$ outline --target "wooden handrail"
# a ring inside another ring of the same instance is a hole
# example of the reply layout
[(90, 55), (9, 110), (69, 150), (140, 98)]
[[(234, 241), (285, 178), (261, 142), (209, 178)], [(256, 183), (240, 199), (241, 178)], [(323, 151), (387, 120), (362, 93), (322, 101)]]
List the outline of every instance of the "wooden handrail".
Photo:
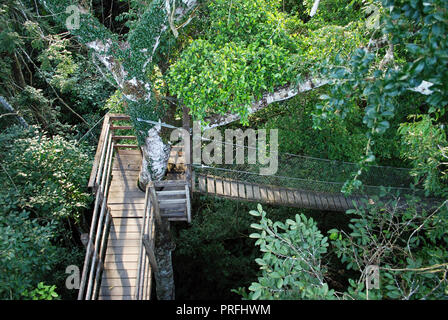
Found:
[(136, 280), (135, 300), (142, 300), (145, 298), (143, 290), (144, 288), (145, 278), (144, 271), (142, 277), (142, 272), (144, 267), (144, 263), (145, 257), (148, 257), (149, 262), (152, 268), (148, 271), (151, 273), (147, 275), (148, 279), (151, 279), (152, 275), (152, 271), (157, 272), (157, 265), (154, 254), (153, 250), (155, 245), (155, 230), (154, 207), (153, 207), (150, 195), (150, 187), (149, 184), (146, 188), (145, 199), (145, 206), (143, 219), (142, 228), (140, 236), (139, 255), (138, 260), (138, 270)]
[(97, 166), (95, 174), (91, 176), (94, 181), (94, 190), (96, 194), (94, 207), (90, 229), (89, 236), (78, 295), (78, 300), (88, 300), (95, 299), (98, 291), (99, 279), (102, 269), (104, 257), (104, 250), (107, 238), (107, 234), (110, 224), (110, 211), (106, 205), (112, 166), (113, 150), (114, 143), (109, 132), (109, 128), (108, 118), (104, 119), (107, 121), (104, 127), (105, 139), (106, 143), (98, 147), (98, 151), (101, 149), (99, 163), (97, 161)]
[[(88, 184), (89, 189), (96, 193), (99, 182), (99, 177), (101, 173), (101, 169), (102, 165), (101, 162), (105, 148), (106, 143), (109, 136), (112, 136), (113, 141), (117, 142), (120, 140), (137, 140), (136, 136), (132, 135), (114, 135), (115, 130), (129, 130), (134, 128), (131, 126), (125, 125), (114, 125), (114, 121), (130, 121), (130, 116), (122, 114), (109, 113), (104, 116), (102, 129), (93, 163), (91, 172)], [(139, 148), (138, 145), (124, 144), (119, 144), (117, 143), (113, 146), (117, 149), (124, 148), (130, 148), (135, 149)]]

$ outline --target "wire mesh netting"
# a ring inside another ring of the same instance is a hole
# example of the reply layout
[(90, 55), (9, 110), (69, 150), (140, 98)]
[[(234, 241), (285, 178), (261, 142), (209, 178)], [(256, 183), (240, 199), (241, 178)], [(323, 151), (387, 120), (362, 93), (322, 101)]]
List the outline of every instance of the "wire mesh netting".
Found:
[[(323, 192), (339, 193), (346, 181), (350, 180), (353, 174), (359, 170), (359, 164), (277, 152), (267, 153), (268, 161), (260, 161), (260, 153), (258, 149), (252, 146), (223, 142), (219, 144), (214, 143), (213, 148), (206, 142), (202, 143), (202, 164), (195, 164), (195, 171), (200, 174), (211, 175), (241, 181), (245, 181), (262, 185), (270, 185), (296, 189)], [(392, 192), (399, 192), (403, 194), (424, 194), (423, 190), (412, 188), (413, 180), (410, 169), (384, 166), (370, 166), (367, 171), (363, 172), (359, 178), (363, 184), (362, 188), (354, 192), (361, 194), (380, 194), (382, 186), (386, 187)], [(263, 174), (263, 170), (271, 167), (271, 174)]]

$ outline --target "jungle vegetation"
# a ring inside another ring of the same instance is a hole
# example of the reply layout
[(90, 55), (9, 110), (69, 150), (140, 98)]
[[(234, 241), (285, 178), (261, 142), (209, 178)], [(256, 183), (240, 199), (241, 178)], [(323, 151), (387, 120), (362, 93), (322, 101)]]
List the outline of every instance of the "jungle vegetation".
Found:
[[(196, 195), (193, 202), (193, 224), (172, 224), (177, 249), (173, 253), (177, 299), (366, 299), (366, 267), (380, 265), (380, 288), (368, 290), (369, 299), (448, 299), (448, 284), (448, 178), (447, 106), (448, 102), (448, 2), (444, 0), (321, 0), (314, 15), (310, 16), (314, 0), (0, 0), (0, 299), (76, 299), (76, 292), (65, 287), (67, 265), (82, 265), (85, 249), (79, 236), (88, 231), (92, 202), (87, 183), (103, 117), (108, 111), (130, 114), (142, 145), (150, 126), (135, 121), (137, 117), (177, 124), (186, 106), (193, 119), (212, 125), (217, 118), (237, 115), (239, 121), (224, 123), (223, 128), (279, 128), (279, 147), (282, 152), (357, 163), (358, 168), (340, 191), (347, 193), (362, 187), (361, 178), (371, 164), (410, 168), (415, 187), (425, 190), (425, 196), (443, 199), (438, 209), (419, 211), (419, 198), (410, 197), (405, 211), (396, 206), (399, 195), (386, 190), (363, 207), (337, 214), (333, 213), (225, 200)], [(75, 3), (82, 11), (79, 28), (68, 28), (66, 8)], [(254, 111), (254, 104), (269, 95), (274, 101)], [(165, 7), (182, 9), (174, 21)], [(281, 100), (277, 95), (281, 90), (288, 97)], [(152, 176), (160, 174), (153, 168), (148, 169)]]

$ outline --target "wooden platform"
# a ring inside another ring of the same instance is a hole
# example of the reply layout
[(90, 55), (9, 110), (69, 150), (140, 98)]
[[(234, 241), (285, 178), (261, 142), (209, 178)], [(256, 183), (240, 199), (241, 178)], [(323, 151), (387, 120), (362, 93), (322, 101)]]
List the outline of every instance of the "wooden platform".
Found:
[[(107, 201), (112, 217), (111, 225), (104, 264), (104, 268), (98, 300), (133, 300), (135, 292), (142, 224), (145, 202), (145, 193), (140, 190), (137, 185), (142, 156), (139, 150), (117, 150), (113, 161), (111, 182)], [(151, 290), (151, 273), (149, 262), (145, 260), (142, 275), (145, 279), (144, 294), (149, 300)], [(146, 256), (142, 256), (147, 260)]]

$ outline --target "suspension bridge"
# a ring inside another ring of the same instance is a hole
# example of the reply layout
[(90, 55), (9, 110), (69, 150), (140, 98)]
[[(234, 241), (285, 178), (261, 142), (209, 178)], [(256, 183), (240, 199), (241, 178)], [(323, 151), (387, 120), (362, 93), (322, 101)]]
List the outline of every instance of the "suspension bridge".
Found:
[[(190, 203), (193, 192), (231, 199), (328, 211), (341, 212), (361, 205), (363, 198), (381, 193), (384, 184), (393, 192), (418, 194), (422, 191), (409, 188), (412, 181), (409, 169), (374, 166), (363, 176), (364, 190), (349, 196), (343, 195), (340, 191), (344, 183), (357, 168), (356, 164), (282, 153), (278, 153), (279, 169), (275, 175), (260, 175), (257, 165), (231, 163), (214, 167), (197, 164), (190, 165), (186, 159), (188, 155), (181, 145), (173, 147), (168, 160), (168, 172), (164, 180), (150, 182), (143, 192), (138, 186), (138, 178), (143, 157), (133, 134), (129, 134), (133, 128), (129, 124), (129, 116), (115, 114), (106, 114), (104, 121), (89, 181), (89, 187), (95, 195), (95, 199), (78, 297), (79, 300), (150, 300), (153, 283), (152, 279), (158, 268), (154, 253), (156, 232), (162, 220), (191, 222), (192, 216)], [(222, 147), (230, 147), (234, 151), (247, 147), (230, 143)]]

